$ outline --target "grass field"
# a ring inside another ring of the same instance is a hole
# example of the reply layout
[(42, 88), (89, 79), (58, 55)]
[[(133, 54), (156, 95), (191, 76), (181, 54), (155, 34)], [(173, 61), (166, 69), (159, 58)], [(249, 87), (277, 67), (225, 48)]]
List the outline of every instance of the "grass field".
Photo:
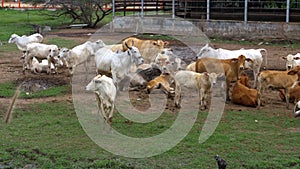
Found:
[[(58, 101), (56, 102), (40, 102), (23, 105), (15, 109), (10, 124), (5, 124), (3, 120), (0, 121), (0, 168), (74, 168), (153, 168), (188, 168), (213, 169), (217, 168), (214, 156), (218, 154), (227, 161), (229, 169), (283, 169), (290, 168), (295, 169), (300, 168), (300, 126), (299, 119), (291, 117), (291, 110), (282, 111), (277, 109), (267, 111), (252, 109), (237, 111), (225, 111), (215, 133), (205, 142), (199, 145), (199, 136), (208, 112), (199, 112), (196, 122), (186, 137), (172, 149), (162, 154), (148, 158), (137, 159), (118, 156), (106, 151), (98, 146), (87, 136), (79, 122), (73, 104), (67, 101)], [(10, 11), (0, 10), (1, 21), (0, 26), (0, 41), (7, 42), (11, 33), (29, 34), (32, 28), (26, 23), (57, 26), (67, 23), (68, 19), (64, 18), (55, 19), (48, 16), (41, 16), (39, 11)], [(129, 124), (123, 116), (116, 112), (113, 123), (115, 129), (124, 134), (136, 137), (144, 137), (154, 135), (166, 130), (172, 125), (178, 114), (173, 113), (163, 113), (160, 118), (148, 124), (136, 123)], [(62, 97), (71, 93), (71, 85), (66, 85), (51, 88), (28, 96), (22, 91), (19, 99), (31, 99), (51, 97)], [(0, 99), (9, 99), (13, 95), (16, 88), (15, 82), (0, 84)], [(77, 43), (60, 38), (54, 38), (48, 42), (68, 47)], [(18, 51), (14, 44), (0, 47), (0, 52), (13, 52)], [(0, 119), (4, 118), (6, 110), (0, 108)], [(22, 25), (22, 29), (16, 27)], [(7, 105), (0, 105), (1, 108)]]

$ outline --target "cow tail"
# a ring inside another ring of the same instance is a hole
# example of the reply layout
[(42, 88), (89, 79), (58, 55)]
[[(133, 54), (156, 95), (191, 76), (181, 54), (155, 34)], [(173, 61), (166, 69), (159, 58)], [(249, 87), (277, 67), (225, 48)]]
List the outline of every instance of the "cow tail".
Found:
[(267, 50), (265, 49), (260, 49), (259, 48), (260, 52), (262, 51), (265, 52), (265, 55), (262, 55), (264, 62), (264, 68), (266, 71), (267, 67)]

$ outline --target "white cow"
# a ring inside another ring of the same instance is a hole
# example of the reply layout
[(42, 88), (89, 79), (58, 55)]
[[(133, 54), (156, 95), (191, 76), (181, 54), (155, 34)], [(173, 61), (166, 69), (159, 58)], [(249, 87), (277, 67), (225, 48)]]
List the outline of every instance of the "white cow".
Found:
[(80, 45), (76, 46), (70, 50), (66, 48), (63, 48), (59, 50), (59, 53), (58, 58), (59, 58), (66, 61), (67, 66), (70, 70), (70, 73), (73, 74), (76, 67), (78, 65), (84, 62), (85, 66), (87, 72), (87, 62), (90, 57), (95, 55), (96, 51), (101, 48), (105, 46), (104, 42), (101, 40), (99, 40), (95, 42), (88, 41)]
[[(201, 109), (203, 108), (207, 108), (207, 97), (208, 93), (210, 90), (212, 85), (216, 83), (218, 75), (215, 73), (197, 73), (192, 71), (182, 70), (183, 71), (178, 71), (175, 75), (174, 79), (175, 81), (175, 96), (174, 100), (175, 106), (180, 107), (179, 99), (180, 99), (182, 87), (188, 88), (194, 90), (194, 91), (191, 92), (195, 92), (195, 89), (199, 91), (200, 103)], [(186, 93), (186, 95), (190, 95), (188, 94)]]
[(104, 72), (108, 73), (111, 72), (114, 83), (117, 84), (127, 75), (129, 71), (131, 66), (135, 63), (136, 67), (137, 66), (143, 63), (144, 61), (138, 49), (133, 44), (132, 47), (128, 47), (128, 50), (124, 52), (120, 51), (121, 52), (113, 52), (108, 48), (102, 48), (98, 50), (95, 54), (95, 60), (98, 74), (100, 72)]
[[(44, 59), (43, 58), (42, 62), (40, 62), (34, 57), (33, 57), (30, 70), (31, 70), (31, 72), (36, 74), (37, 73), (48, 73), (49, 69), (48, 60)], [(50, 68), (51, 70), (55, 70), (56, 71), (55, 67), (56, 68), (51, 62)], [(57, 58), (58, 65), (60, 65), (59, 61), (58, 60)]]
[(94, 91), (96, 96), (98, 107), (98, 113), (100, 111), (104, 119), (107, 124), (111, 125), (112, 121), (114, 108), (114, 104), (116, 96), (117, 91), (112, 79), (104, 75), (103, 76), (99, 75), (95, 76), (86, 87), (86, 90), (90, 91)]
[(39, 43), (43, 41), (43, 36), (41, 34), (37, 33), (36, 33), (34, 34), (33, 34), (29, 36), (24, 35), (20, 37), (20, 36), (16, 34), (12, 34), (8, 42), (9, 43), (15, 43), (17, 45), (18, 49), (24, 52), (26, 51), (27, 45), (27, 44), (32, 43)]
[(53, 58), (58, 55), (58, 49), (57, 45), (50, 45), (39, 43), (31, 43), (27, 45), (27, 47), (24, 57), (25, 55), (25, 60), (23, 66), (23, 73), (25, 73), (26, 68), (30, 69), (31, 65), (31, 60), (32, 62), (33, 57), (35, 57), (39, 60), (47, 59), (48, 61), (48, 73), (50, 73), (50, 69), (51, 63), (55, 65), (54, 59)]
[(295, 106), (294, 109), (294, 115), (295, 117), (299, 117), (300, 115), (300, 101), (298, 101)]
[(283, 59), (286, 61), (286, 70), (289, 70), (296, 66), (300, 66), (300, 53), (298, 53), (295, 55), (289, 54), (289, 55), (281, 57)]
[[(252, 61), (252, 63), (248, 62), (246, 64), (246, 68), (250, 68), (253, 70), (254, 78), (254, 82), (253, 86), (256, 87), (257, 78), (263, 61), (264, 61), (264, 65), (266, 69), (267, 64), (267, 53), (266, 49), (247, 49), (233, 50), (229, 50), (220, 48), (218, 49), (214, 49), (206, 44), (200, 51), (197, 55), (197, 59), (205, 58), (209, 57), (211, 58), (224, 59), (228, 59), (237, 58), (241, 55), (243, 55), (247, 58), (251, 59)], [(265, 55), (262, 55), (261, 53), (262, 51), (266, 53)]]

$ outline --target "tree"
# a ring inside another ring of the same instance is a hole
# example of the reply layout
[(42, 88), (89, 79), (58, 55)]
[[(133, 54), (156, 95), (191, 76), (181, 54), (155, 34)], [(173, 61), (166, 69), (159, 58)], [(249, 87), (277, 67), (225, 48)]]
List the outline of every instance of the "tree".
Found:
[(74, 20), (71, 22), (78, 20), (88, 25), (86, 26), (94, 29), (97, 25), (104, 17), (112, 12), (112, 9), (108, 7), (112, 5), (110, 0), (47, 0), (49, 1), (45, 4), (48, 6), (56, 6), (62, 9), (60, 11), (57, 15), (60, 16), (64, 15), (68, 15)]

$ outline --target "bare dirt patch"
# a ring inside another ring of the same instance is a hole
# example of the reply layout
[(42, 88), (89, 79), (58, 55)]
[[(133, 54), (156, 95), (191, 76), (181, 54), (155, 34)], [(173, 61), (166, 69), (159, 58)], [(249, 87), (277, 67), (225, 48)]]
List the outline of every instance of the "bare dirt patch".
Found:
[[(18, 52), (1, 52), (0, 63), (0, 72), (1, 74), (0, 83), (13, 82), (19, 84), (25, 81), (29, 84), (32, 83), (36, 83), (41, 84), (47, 87), (68, 84), (71, 82), (71, 78), (67, 70), (63, 70), (58, 74), (49, 75), (45, 74), (40, 74), (36, 75), (28, 72), (24, 76), (22, 73), (22, 63), (19, 58), (23, 53), (16, 51)], [(216, 48), (235, 49), (246, 48), (244, 49), (255, 48), (263, 48), (267, 49), (268, 63), (268, 69), (278, 69), (282, 70), (285, 69), (284, 61), (279, 58), (291, 53), (294, 54), (300, 51), (289, 47), (290, 46), (283, 46), (257, 45), (230, 44), (222, 43), (211, 43)], [(66, 29), (49, 33), (46, 36), (46, 40), (55, 37), (61, 37), (75, 41), (79, 44), (89, 39), (90, 35), (96, 30), (84, 29)], [(281, 101), (277, 91), (270, 90), (264, 94), (264, 99), (266, 103), (262, 110), (272, 113), (274, 109), (277, 112), (289, 112), (292, 118), (292, 110), (287, 110), (284, 102)], [(142, 101), (142, 99), (147, 100), (148, 96), (146, 92), (143, 90), (141, 91), (134, 91), (130, 92), (130, 96), (136, 108), (142, 110), (150, 106), (146, 101)], [(21, 107), (30, 103), (43, 102), (54, 102), (63, 100), (72, 101), (70, 93), (68, 95), (51, 98), (27, 99), (18, 99), (17, 104)], [(256, 111), (256, 108), (252, 108), (228, 103), (226, 105), (226, 110), (239, 110)], [(177, 41), (171, 41), (169, 46), (179, 53), (183, 54), (188, 51), (187, 47), (182, 47)], [(173, 97), (169, 97), (166, 107), (166, 111), (172, 113), (178, 111), (173, 102)], [(0, 108), (6, 108), (10, 98), (2, 98), (0, 101)], [(186, 60), (184, 61), (190, 62), (193, 57), (194, 57), (192, 52), (185, 53)], [(291, 109), (293, 106), (291, 103), (290, 105)]]

